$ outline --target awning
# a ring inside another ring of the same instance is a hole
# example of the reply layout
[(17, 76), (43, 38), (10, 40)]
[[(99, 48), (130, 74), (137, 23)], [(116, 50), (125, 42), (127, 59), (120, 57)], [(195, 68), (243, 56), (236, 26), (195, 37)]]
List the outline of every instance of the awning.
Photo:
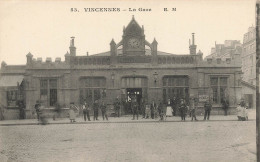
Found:
[(20, 85), (24, 78), (24, 76), (22, 75), (9, 75), (11, 76), (7, 75), (9, 76), (0, 76), (0, 87), (4, 87), (17, 86), (18, 83)]

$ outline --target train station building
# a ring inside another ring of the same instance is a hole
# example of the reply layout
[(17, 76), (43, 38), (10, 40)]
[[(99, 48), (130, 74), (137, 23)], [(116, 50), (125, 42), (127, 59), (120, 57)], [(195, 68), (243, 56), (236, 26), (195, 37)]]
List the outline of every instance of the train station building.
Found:
[[(195, 42), (195, 34), (192, 34), (189, 49), (190, 53), (180, 55), (159, 51), (159, 43), (155, 39), (151, 42), (145, 39), (145, 28), (139, 25), (133, 16), (129, 24), (123, 30), (122, 40), (116, 43), (113, 39), (106, 45), (111, 48), (107, 52), (91, 55), (77, 55), (76, 50), (76, 39), (71, 36), (69, 51), (65, 55), (65, 61), (61, 61), (61, 58), (52, 59), (47, 57), (45, 61), (40, 58), (34, 58), (32, 53), (26, 55), (27, 61), (25, 65), (20, 66), (8, 65), (3, 61), (1, 65), (0, 78), (0, 92), (1, 104), (4, 109), (6, 119), (14, 119), (19, 117), (19, 110), (17, 104), (17, 100), (23, 100), (26, 106), (26, 118), (33, 118), (34, 105), (38, 99), (46, 109), (50, 109), (57, 103), (66, 109), (72, 101), (79, 106), (85, 99), (88, 103), (92, 103), (96, 100), (104, 100), (112, 110), (113, 103), (117, 97), (124, 103), (130, 102), (130, 96), (135, 94), (139, 102), (142, 98), (148, 103), (161, 101), (166, 104), (167, 100), (176, 97), (183, 98), (188, 102), (190, 96), (198, 98), (199, 104), (199, 109), (203, 110), (204, 101), (209, 98), (213, 101), (213, 114), (222, 114), (224, 113), (221, 107), (221, 99), (228, 98), (230, 105), (230, 114), (234, 113), (234, 109), (241, 98), (241, 59), (235, 57), (222, 59), (214, 58), (203, 59), (203, 53), (197, 49)], [(122, 114), (127, 114), (127, 110), (122, 110)]]

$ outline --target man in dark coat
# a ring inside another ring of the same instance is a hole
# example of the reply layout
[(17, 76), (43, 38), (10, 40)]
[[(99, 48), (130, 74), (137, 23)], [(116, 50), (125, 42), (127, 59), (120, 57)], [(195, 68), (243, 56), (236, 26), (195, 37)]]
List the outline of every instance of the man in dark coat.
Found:
[(185, 117), (187, 112), (187, 106), (184, 101), (182, 98), (179, 106), (180, 116), (181, 114), (181, 120), (184, 121), (185, 121)]
[(117, 97), (115, 102), (114, 103), (114, 108), (116, 113), (119, 118), (120, 116), (120, 104), (119, 97)]
[(38, 121), (39, 121), (40, 109), (40, 107), (41, 105), (39, 100), (37, 100), (35, 106), (34, 107), (36, 111)]
[(98, 120), (98, 111), (99, 107), (98, 100), (96, 100), (93, 105), (94, 117), (93, 121), (94, 119), (94, 121), (97, 120)]
[(172, 112), (173, 116), (176, 116), (177, 107), (178, 105), (177, 106), (177, 101), (176, 97), (173, 97), (171, 104), (173, 105), (171, 105), (173, 110)]
[(137, 97), (133, 97), (131, 104), (133, 115), (133, 119), (131, 120), (135, 120), (135, 116), (137, 116), (137, 121), (138, 119), (138, 104), (136, 98)]
[(212, 108), (212, 104), (208, 101), (206, 101), (204, 105), (205, 112), (204, 116), (204, 120), (206, 120), (206, 117), (208, 121), (209, 120), (210, 114), (210, 112)]
[(19, 119), (25, 119), (25, 107), (24, 102), (20, 100), (19, 102), (18, 100), (19, 114)]
[(151, 118), (154, 119), (154, 113), (156, 108), (156, 104), (154, 100), (153, 100), (150, 107), (151, 113)]
[(142, 113), (142, 118), (145, 118), (145, 100), (143, 99), (141, 99), (140, 105), (141, 115)]
[(83, 106), (83, 113), (85, 122), (86, 121), (86, 117), (87, 117), (89, 122), (90, 120), (91, 122), (89, 113), (90, 111), (90, 107), (85, 100)]
[(158, 109), (158, 113), (160, 117), (160, 119), (163, 117), (161, 117), (163, 109), (163, 105), (161, 101), (159, 99)]
[(224, 98), (221, 103), (222, 103), (222, 107), (225, 113), (224, 115), (227, 116), (227, 111), (229, 107), (229, 101), (228, 100)]
[(105, 117), (107, 121), (108, 120), (107, 111), (107, 106), (104, 102), (103, 100), (100, 106), (103, 119), (104, 121)]

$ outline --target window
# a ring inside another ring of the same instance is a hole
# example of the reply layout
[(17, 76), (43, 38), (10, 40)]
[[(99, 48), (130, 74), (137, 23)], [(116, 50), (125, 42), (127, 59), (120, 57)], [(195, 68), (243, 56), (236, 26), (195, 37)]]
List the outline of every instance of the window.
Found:
[(85, 78), (81, 78), (80, 81), (80, 103), (83, 103), (85, 99), (88, 103), (93, 104), (95, 100), (98, 100), (106, 98), (106, 79), (103, 77), (87, 77)]
[(228, 82), (227, 84), (228, 78), (226, 77), (211, 77), (210, 80), (210, 84), (212, 91), (213, 98), (212, 98), (214, 103), (221, 103), (221, 102), (224, 98), (228, 97), (228, 95), (226, 91), (227, 90)]
[(166, 103), (168, 99), (172, 99), (174, 97), (182, 98), (186, 100), (188, 103), (189, 97), (189, 78), (186, 76), (165, 76), (163, 79), (163, 102)]
[(43, 103), (43, 105), (47, 107), (48, 106), (54, 106), (57, 102), (57, 79), (41, 79), (40, 82), (40, 99)]
[(148, 82), (147, 78), (143, 77), (123, 77), (121, 81), (121, 87), (124, 88), (135, 88), (140, 87), (138, 88), (146, 87), (148, 86)]
[(16, 90), (8, 90), (7, 93), (7, 106), (10, 107), (17, 107), (17, 95), (18, 91)]

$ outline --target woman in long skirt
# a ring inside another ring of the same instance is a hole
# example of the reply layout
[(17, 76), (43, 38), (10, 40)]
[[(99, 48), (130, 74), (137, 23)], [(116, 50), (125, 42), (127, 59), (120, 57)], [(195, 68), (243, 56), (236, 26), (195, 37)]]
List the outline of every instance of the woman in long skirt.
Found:
[(73, 123), (71, 122), (76, 122), (75, 117), (76, 119), (75, 108), (76, 108), (73, 102), (72, 104), (71, 102), (70, 107), (69, 114), (70, 122)]

